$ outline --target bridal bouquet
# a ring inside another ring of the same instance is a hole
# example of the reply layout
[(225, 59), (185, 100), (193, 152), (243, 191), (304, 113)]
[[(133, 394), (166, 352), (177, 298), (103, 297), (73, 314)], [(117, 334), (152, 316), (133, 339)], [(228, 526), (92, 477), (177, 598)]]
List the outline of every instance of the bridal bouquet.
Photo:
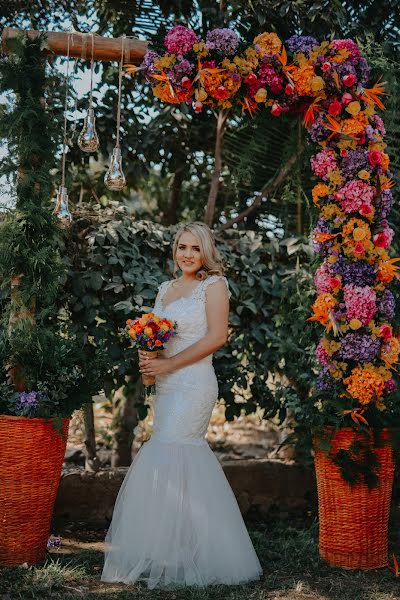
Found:
[[(142, 315), (142, 317), (133, 320), (129, 318), (126, 322), (126, 328), (129, 336), (132, 340), (134, 347), (146, 352), (151, 359), (158, 357), (158, 350), (163, 350), (166, 344), (172, 336), (176, 335), (176, 323), (158, 316), (151, 312)], [(152, 386), (155, 382), (155, 378), (151, 376), (142, 375), (143, 384), (147, 386)]]

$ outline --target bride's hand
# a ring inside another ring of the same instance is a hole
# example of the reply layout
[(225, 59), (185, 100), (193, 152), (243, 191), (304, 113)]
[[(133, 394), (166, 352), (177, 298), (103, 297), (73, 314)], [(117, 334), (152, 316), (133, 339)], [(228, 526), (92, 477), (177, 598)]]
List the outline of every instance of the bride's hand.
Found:
[(139, 350), (139, 362), (140, 372), (146, 375), (154, 376), (163, 375), (172, 371), (172, 363), (171, 359), (164, 357), (160, 355), (154, 359), (149, 359), (146, 353)]

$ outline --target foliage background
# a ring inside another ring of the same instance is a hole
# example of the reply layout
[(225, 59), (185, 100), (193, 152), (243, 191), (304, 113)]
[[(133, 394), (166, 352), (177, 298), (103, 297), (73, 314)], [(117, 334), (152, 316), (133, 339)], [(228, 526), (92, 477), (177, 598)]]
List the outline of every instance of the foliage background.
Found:
[[(203, 218), (214, 160), (215, 118), (210, 114), (193, 115), (189, 107), (164, 106), (153, 98), (144, 82), (123, 79), (122, 148), (127, 185), (122, 195), (112, 194), (103, 186), (103, 176), (115, 138), (118, 65), (110, 63), (96, 65), (95, 105), (101, 147), (93, 157), (79, 152), (75, 143), (81, 122), (74, 133), (71, 98), (67, 185), (76, 219), (63, 256), (69, 273), (62, 301), (68, 306), (71, 328), (84, 333), (86, 341), (104, 339), (109, 359), (104, 371), (104, 387), (116, 416), (115, 428), (121, 427), (115, 391), (124, 383), (130, 402), (138, 400), (136, 358), (122, 347), (117, 332), (127, 316), (152, 303), (158, 283), (169, 276), (169, 245), (177, 222)], [(308, 233), (316, 217), (308, 201), (313, 183), (309, 166), (311, 148), (307, 144), (289, 174), (248, 217), (238, 222), (233, 229), (223, 230), (224, 223), (251, 205), (264, 185), (271, 180), (302, 143), (304, 134), (296, 119), (275, 119), (261, 110), (253, 119), (229, 119), (223, 145), (223, 170), (214, 223), (220, 248), (228, 259), (228, 278), (233, 292), (230, 343), (220, 352), (215, 362), (228, 418), (261, 405), (267, 417), (278, 413), (281, 422), (288, 416), (304, 422), (307, 418), (305, 408), (313, 378), (313, 348), (317, 329), (305, 323), (312, 300), (312, 275), (315, 265), (308, 244)], [(0, 26), (60, 30), (68, 27), (116, 37), (124, 33), (148, 39), (156, 47), (161, 45), (166, 31), (175, 23), (189, 24), (202, 33), (215, 26), (229, 26), (238, 31), (247, 44), (262, 30), (276, 31), (283, 40), (295, 33), (312, 35), (319, 39), (351, 37), (357, 40), (374, 69), (374, 77), (383, 76), (389, 93), (385, 120), (394, 176), (398, 182), (400, 119), (400, 15), (396, 0), (332, 1), (299, 0), (295, 2), (264, 0), (229, 1), (167, 0), (63, 0), (0, 4)], [(63, 97), (57, 76), (62, 60), (57, 59), (48, 66), (49, 99), (56, 117), (62, 118)], [(88, 62), (77, 61), (76, 77), (87, 77)], [(391, 214), (391, 226), (396, 229), (399, 218), (398, 203)], [(87, 104), (87, 97), (76, 98), (79, 117)], [(400, 251), (396, 240), (393, 251)]]

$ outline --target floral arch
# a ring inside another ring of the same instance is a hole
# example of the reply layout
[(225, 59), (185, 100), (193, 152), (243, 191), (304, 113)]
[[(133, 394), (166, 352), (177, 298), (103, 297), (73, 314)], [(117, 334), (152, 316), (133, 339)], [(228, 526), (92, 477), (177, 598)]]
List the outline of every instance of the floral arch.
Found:
[(256, 110), (267, 109), (275, 119), (286, 113), (302, 113), (305, 128), (316, 151), (311, 160), (312, 169), (318, 180), (312, 191), (313, 202), (319, 211), (319, 218), (312, 234), (312, 244), (322, 261), (315, 274), (316, 297), (309, 321), (317, 321), (326, 328), (315, 352), (321, 367), (316, 386), (317, 393), (323, 394), (321, 409), (328, 414), (339, 414), (358, 422), (384, 425), (394, 406), (396, 385), (392, 373), (399, 356), (399, 339), (391, 325), (395, 310), (395, 299), (390, 287), (397, 274), (396, 259), (391, 259), (388, 252), (394, 233), (387, 222), (393, 201), (391, 176), (386, 148), (384, 123), (376, 111), (385, 109), (380, 97), (384, 92), (383, 83), (371, 83), (369, 66), (356, 43), (350, 39), (319, 42), (312, 37), (294, 35), (283, 44), (276, 34), (265, 32), (257, 36), (250, 47), (244, 47), (236, 33), (228, 29), (211, 29), (204, 42), (190, 29), (178, 24), (167, 33), (163, 53), (148, 50), (140, 67), (128, 65), (128, 72), (135, 74), (140, 71), (150, 84), (154, 95), (166, 103), (189, 103), (197, 113), (208, 107), (220, 112), (238, 111), (252, 115)]

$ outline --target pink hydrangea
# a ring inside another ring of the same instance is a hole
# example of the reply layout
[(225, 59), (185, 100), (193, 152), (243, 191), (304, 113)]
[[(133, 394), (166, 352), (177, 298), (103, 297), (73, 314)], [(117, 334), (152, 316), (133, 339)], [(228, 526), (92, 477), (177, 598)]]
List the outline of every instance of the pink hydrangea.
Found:
[(377, 309), (376, 304), (376, 294), (375, 290), (367, 286), (363, 287), (358, 287), (350, 284), (344, 286), (343, 290), (347, 316), (348, 320), (355, 319), (360, 320), (363, 326), (367, 325), (375, 315)]
[(332, 276), (329, 269), (327, 263), (323, 263), (317, 268), (314, 278), (314, 282), (318, 295), (325, 293), (330, 293), (332, 289), (330, 284), (330, 280)]
[(330, 363), (330, 359), (328, 353), (325, 349), (322, 344), (322, 339), (317, 346), (315, 351), (315, 355), (319, 363), (323, 366), (328, 366)]
[(260, 83), (264, 86), (267, 85), (270, 89), (272, 93), (277, 94), (281, 92), (285, 81), (283, 76), (276, 72), (272, 64), (264, 63), (260, 65), (258, 74)]
[(169, 52), (179, 55), (183, 55), (192, 50), (194, 44), (198, 42), (199, 38), (192, 29), (180, 25), (176, 25), (168, 32), (164, 40), (164, 44), (168, 51)]
[(357, 59), (361, 58), (361, 52), (358, 46), (353, 40), (349, 39), (341, 39), (337, 40), (333, 40), (330, 45), (330, 47), (336, 50), (344, 49), (348, 51), (350, 59)]
[(347, 213), (358, 212), (361, 206), (371, 206), (374, 195), (374, 188), (363, 181), (357, 180), (351, 180), (340, 189), (337, 196), (340, 196), (343, 210)]
[(316, 176), (322, 179), (326, 179), (327, 174), (331, 171), (337, 169), (337, 164), (334, 151), (326, 149), (320, 152), (311, 158), (311, 166), (313, 171)]
[(380, 134), (380, 135), (384, 136), (386, 133), (386, 132), (383, 120), (382, 119), (379, 115), (374, 115), (373, 118), (374, 125)]

